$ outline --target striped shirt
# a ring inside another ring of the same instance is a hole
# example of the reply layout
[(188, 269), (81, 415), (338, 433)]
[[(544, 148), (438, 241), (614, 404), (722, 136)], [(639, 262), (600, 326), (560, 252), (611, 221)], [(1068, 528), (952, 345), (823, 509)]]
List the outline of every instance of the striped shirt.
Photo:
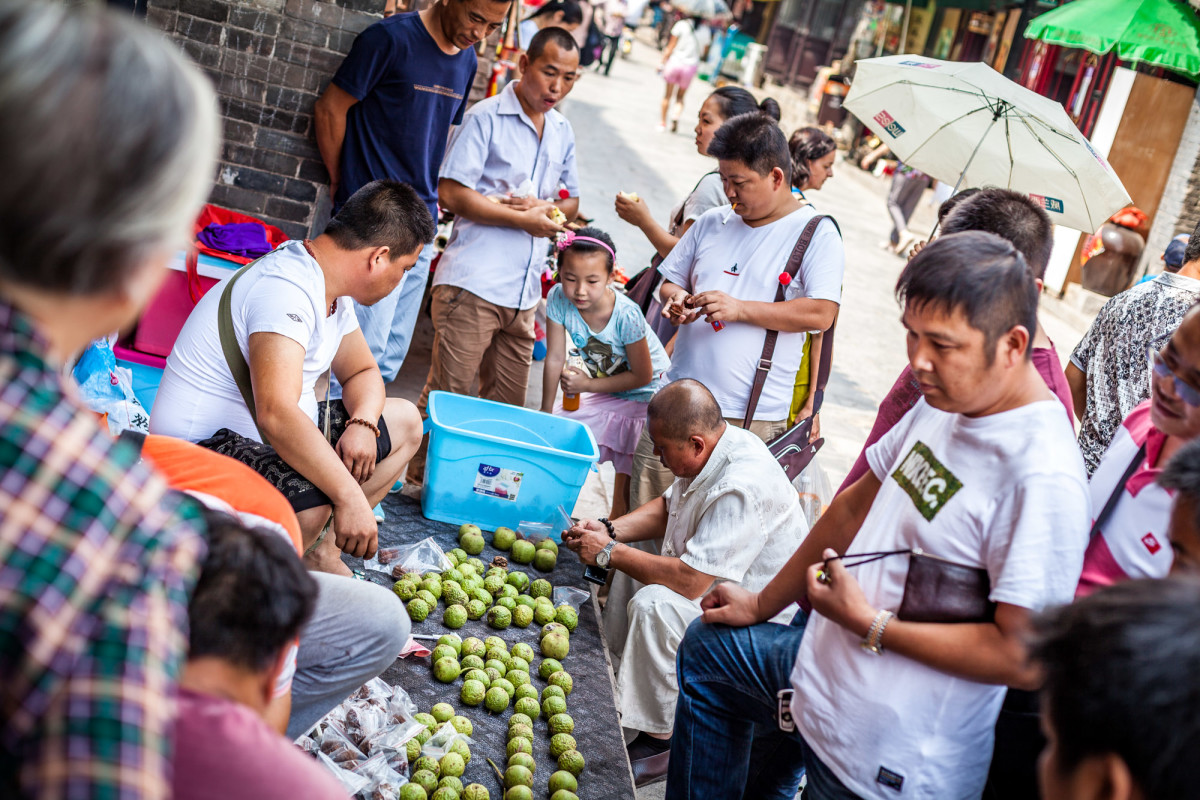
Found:
[(164, 480), (138, 464), (133, 449), (104, 435), (92, 414), (66, 392), (30, 319), (0, 301), (0, 796), (36, 798), (166, 798), (170, 787), (169, 735), (173, 725), (175, 688), (187, 645), (187, 602), (204, 550), (197, 505), (180, 495), (168, 494)]

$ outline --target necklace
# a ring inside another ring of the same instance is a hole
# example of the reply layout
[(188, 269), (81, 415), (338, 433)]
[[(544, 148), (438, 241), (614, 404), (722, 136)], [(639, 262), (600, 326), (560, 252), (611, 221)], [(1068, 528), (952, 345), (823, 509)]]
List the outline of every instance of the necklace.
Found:
[[(313, 260), (317, 262), (319, 267), (319, 261), (313, 249), (311, 239), (304, 239), (302, 243), (306, 251)], [(336, 312), (337, 306), (337, 298), (335, 298), (331, 304), (327, 316), (331, 316)]]

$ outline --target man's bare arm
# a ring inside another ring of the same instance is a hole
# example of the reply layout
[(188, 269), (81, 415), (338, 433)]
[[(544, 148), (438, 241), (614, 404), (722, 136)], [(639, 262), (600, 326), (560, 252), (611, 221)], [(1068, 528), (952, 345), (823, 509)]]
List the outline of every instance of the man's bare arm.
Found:
[(331, 83), (314, 104), (314, 118), (315, 132), (319, 151), (330, 177), (331, 194), (335, 192), (340, 181), (340, 159), (347, 126), (347, 115), (350, 108), (359, 101), (353, 96)]
[(1076, 419), (1082, 420), (1086, 410), (1087, 375), (1072, 362), (1068, 361), (1065, 371), (1065, 376), (1070, 388)]

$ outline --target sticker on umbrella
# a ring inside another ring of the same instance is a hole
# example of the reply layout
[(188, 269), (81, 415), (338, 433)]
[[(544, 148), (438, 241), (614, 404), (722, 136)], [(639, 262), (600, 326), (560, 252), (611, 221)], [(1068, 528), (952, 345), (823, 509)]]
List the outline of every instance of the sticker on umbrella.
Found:
[(885, 109), (876, 114), (874, 118), (877, 123), (881, 125), (888, 134), (893, 138), (897, 138), (905, 133), (905, 130)]
[(1031, 193), (1029, 196), (1031, 200), (1040, 205), (1048, 212), (1060, 214), (1064, 214), (1064, 204), (1062, 200), (1055, 198)]

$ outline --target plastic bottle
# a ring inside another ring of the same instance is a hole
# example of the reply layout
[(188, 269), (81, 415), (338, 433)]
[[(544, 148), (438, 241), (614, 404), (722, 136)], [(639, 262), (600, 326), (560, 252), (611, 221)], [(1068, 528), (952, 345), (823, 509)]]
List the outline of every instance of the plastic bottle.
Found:
[[(567, 356), (566, 367), (586, 373), (587, 371), (586, 365), (576, 348), (572, 348)], [(579, 409), (580, 405), (580, 395), (577, 393), (564, 393), (562, 406), (564, 411), (575, 411)]]

